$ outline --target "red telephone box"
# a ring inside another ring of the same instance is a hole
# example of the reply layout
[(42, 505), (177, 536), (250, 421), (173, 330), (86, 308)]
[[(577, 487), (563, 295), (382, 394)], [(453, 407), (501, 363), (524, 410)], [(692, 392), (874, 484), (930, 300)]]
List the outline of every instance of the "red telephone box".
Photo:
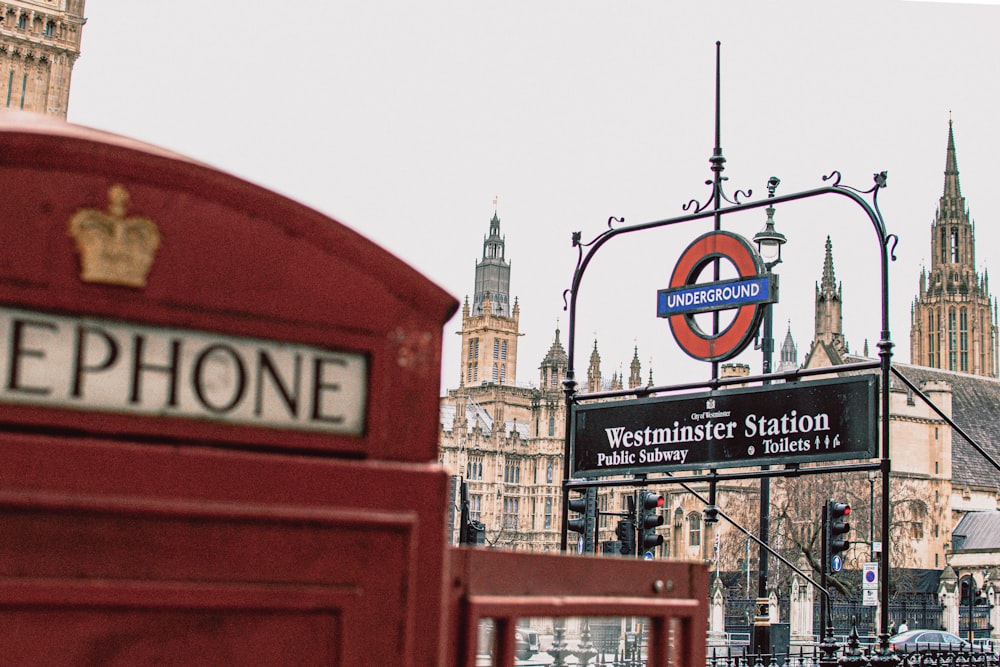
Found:
[(243, 180), (148, 145), (27, 113), (0, 112), (0, 645), (5, 665), (411, 665), (476, 664), (478, 619), (497, 619), (497, 664), (513, 664), (514, 620), (526, 615), (579, 613), (646, 614), (652, 625), (650, 656), (654, 664), (703, 664), (707, 575), (703, 565), (618, 563), (607, 560), (449, 550), (444, 539), (448, 476), (436, 462), (441, 332), (458, 303), (415, 271), (334, 220)]
[(436, 461), (441, 328), (458, 305), (455, 300), (409, 267), (341, 224), (288, 199), (198, 163), (140, 143), (33, 115), (0, 114), (0, 617), (0, 639), (6, 664), (345, 664), (437, 664), (441, 656), (445, 565), (444, 515), (447, 478)]

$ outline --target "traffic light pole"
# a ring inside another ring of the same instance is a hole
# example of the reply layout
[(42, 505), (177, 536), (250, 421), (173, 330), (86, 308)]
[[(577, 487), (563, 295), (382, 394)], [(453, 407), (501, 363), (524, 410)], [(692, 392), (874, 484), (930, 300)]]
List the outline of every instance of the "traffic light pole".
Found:
[(830, 516), (830, 502), (824, 502), (822, 509), (822, 527), (821, 550), (822, 555), (821, 574), (821, 605), (820, 624), (821, 640), (819, 646), (821, 654), (819, 662), (820, 667), (833, 667), (837, 665), (836, 655), (837, 645), (833, 640), (832, 611), (827, 579), (830, 568), (830, 555), (831, 541), (830, 528), (832, 520)]

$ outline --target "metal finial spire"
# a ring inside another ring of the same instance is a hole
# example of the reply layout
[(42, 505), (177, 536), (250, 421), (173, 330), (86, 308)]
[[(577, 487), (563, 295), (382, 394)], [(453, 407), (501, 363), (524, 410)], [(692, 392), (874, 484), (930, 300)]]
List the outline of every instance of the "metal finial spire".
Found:
[[(711, 169), (714, 173), (714, 193), (713, 202), (715, 210), (720, 210), (722, 198), (721, 182), (725, 180), (722, 176), (726, 160), (722, 153), (721, 140), (721, 41), (716, 41), (715, 121), (715, 144), (712, 157), (710, 159)], [(720, 229), (721, 219), (716, 215), (715, 222), (716, 232)]]

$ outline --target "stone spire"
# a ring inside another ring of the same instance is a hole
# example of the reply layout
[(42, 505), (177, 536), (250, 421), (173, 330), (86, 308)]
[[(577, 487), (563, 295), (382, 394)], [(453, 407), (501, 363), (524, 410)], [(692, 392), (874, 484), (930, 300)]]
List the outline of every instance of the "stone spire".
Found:
[(601, 359), (598, 350), (597, 341), (595, 338), (594, 347), (591, 355), (587, 373), (587, 393), (596, 393), (601, 391), (602, 378), (601, 374), (600, 365)]
[(613, 372), (612, 376), (610, 389), (613, 391), (623, 390), (623, 374), (620, 370), (617, 372)]
[(797, 348), (793, 340), (789, 320), (787, 333), (780, 350), (780, 361), (777, 368), (777, 372), (781, 372), (798, 369)]
[(835, 276), (832, 253), (832, 242), (829, 234), (826, 240), (825, 249), (825, 253), (823, 269), (820, 287), (823, 292), (830, 293), (839, 292)]
[(557, 325), (553, 342), (540, 366), (540, 387), (544, 390), (559, 390), (566, 375), (568, 364), (568, 356), (560, 340), (560, 331)]
[(957, 164), (957, 157), (955, 146), (952, 120), (949, 117), (949, 126), (946, 159), (945, 177), (943, 193), (945, 198), (962, 198), (959, 180), (959, 172)]
[(837, 283), (834, 271), (831, 239), (828, 235), (826, 240), (823, 270), (821, 281), (816, 285), (815, 306), (815, 340), (832, 346), (840, 353), (846, 352), (846, 345), (843, 334), (842, 311), (842, 286)]
[(637, 347), (636, 345), (634, 352), (634, 355), (630, 365), (630, 377), (628, 385), (629, 390), (642, 386), (641, 367), (641, 362), (639, 361)]

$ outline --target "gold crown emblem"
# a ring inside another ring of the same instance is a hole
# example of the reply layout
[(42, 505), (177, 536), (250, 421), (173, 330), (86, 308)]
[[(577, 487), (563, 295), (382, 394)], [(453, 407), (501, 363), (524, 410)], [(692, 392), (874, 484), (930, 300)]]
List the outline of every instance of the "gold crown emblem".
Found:
[(69, 233), (75, 240), (81, 263), (80, 279), (85, 282), (94, 282), (143, 288), (160, 242), (160, 235), (156, 225), (150, 219), (141, 217), (124, 217), (131, 197), (123, 185), (115, 184), (110, 187), (108, 193), (109, 204), (107, 213), (94, 209), (81, 209), (74, 214), (69, 223)]

